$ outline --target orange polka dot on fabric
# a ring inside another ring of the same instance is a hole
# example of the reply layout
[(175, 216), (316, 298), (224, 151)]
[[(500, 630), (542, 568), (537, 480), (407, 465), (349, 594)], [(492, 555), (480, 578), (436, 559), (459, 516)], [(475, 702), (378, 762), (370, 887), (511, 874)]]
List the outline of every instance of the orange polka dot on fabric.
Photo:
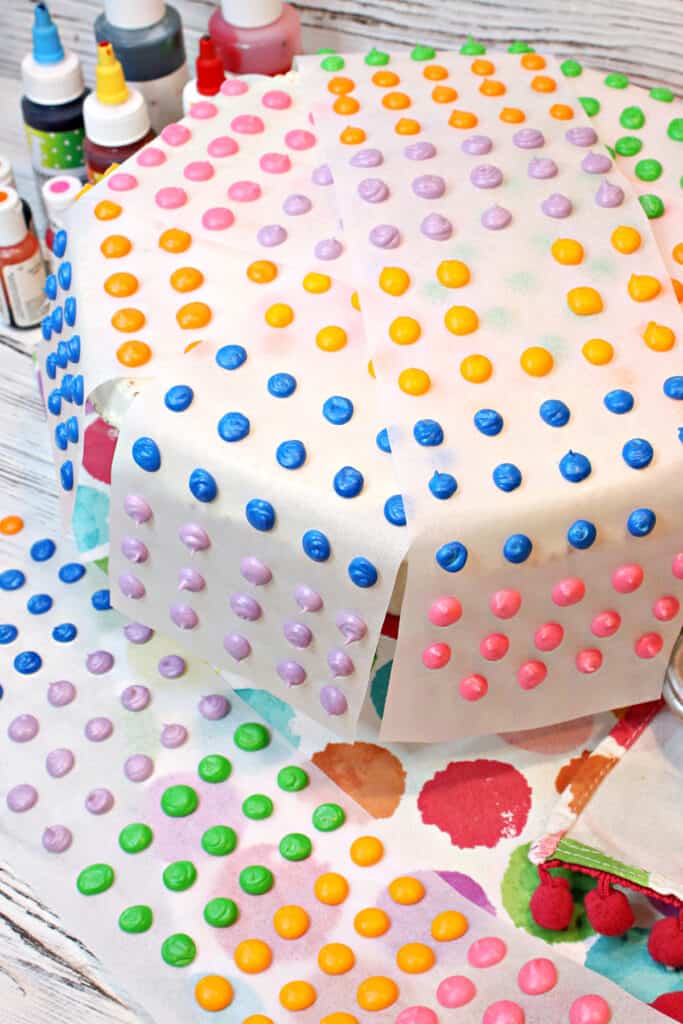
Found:
[(159, 247), (168, 252), (175, 254), (185, 252), (190, 246), (192, 242), (192, 237), (188, 232), (181, 229), (171, 228), (163, 232), (159, 238)]
[(206, 326), (210, 321), (212, 316), (210, 307), (205, 303), (194, 301), (183, 306), (176, 312), (176, 319), (180, 327), (184, 330), (196, 330)]
[(103, 200), (98, 202), (94, 209), (94, 213), (96, 218), (101, 221), (107, 221), (115, 219), (122, 213), (122, 207), (118, 204), (110, 200)]
[(130, 253), (132, 247), (132, 243), (126, 236), (120, 235), (111, 235), (104, 238), (100, 245), (100, 250), (103, 256), (108, 259), (115, 259), (124, 257)]
[(125, 298), (134, 294), (138, 290), (139, 284), (138, 279), (132, 274), (124, 272), (118, 272), (108, 277), (104, 283), (104, 290), (111, 296), (117, 298)]
[(149, 345), (141, 341), (126, 341), (117, 350), (116, 355), (119, 362), (124, 366), (131, 368), (136, 368), (145, 365), (152, 358), (152, 351)]
[(526, 116), (525, 114), (520, 108), (506, 107), (499, 113), (499, 119), (504, 123), (517, 124), (525, 122)]
[(118, 310), (111, 318), (111, 322), (114, 328), (119, 331), (125, 333), (131, 333), (139, 330), (146, 324), (146, 319), (142, 311), (132, 307)]
[(202, 272), (196, 268), (190, 267), (183, 267), (177, 269), (171, 274), (170, 283), (173, 289), (179, 292), (184, 293), (195, 290), (201, 286), (204, 282), (204, 276)]

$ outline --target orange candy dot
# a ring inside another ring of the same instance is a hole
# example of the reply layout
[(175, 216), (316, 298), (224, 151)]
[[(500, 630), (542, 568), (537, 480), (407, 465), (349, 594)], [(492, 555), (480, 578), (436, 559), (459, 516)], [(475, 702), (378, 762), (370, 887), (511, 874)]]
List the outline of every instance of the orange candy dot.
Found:
[(410, 345), (418, 341), (421, 335), (421, 328), (419, 322), (411, 317), (403, 316), (399, 316), (392, 321), (389, 327), (389, 335), (392, 341), (401, 346)]
[(365, 141), (366, 137), (366, 133), (363, 129), (358, 127), (349, 126), (344, 129), (340, 135), (340, 140), (342, 144), (349, 145), (357, 145)]
[(347, 898), (349, 891), (349, 886), (347, 880), (341, 875), (337, 873), (332, 872), (321, 875), (317, 878), (314, 884), (314, 890), (316, 898), (323, 904), (335, 906), (341, 904)]
[(470, 129), (474, 127), (478, 124), (478, 119), (475, 114), (467, 111), (459, 110), (453, 110), (449, 119), (449, 125), (458, 129)]
[(275, 930), (280, 937), (289, 940), (296, 940), (305, 934), (310, 926), (310, 919), (308, 914), (302, 907), (295, 905), (289, 905), (278, 908), (272, 920)]
[(284, 328), (290, 325), (294, 319), (294, 313), (292, 309), (289, 305), (282, 303), (276, 303), (269, 307), (265, 313), (265, 319), (269, 326), (276, 328)]
[(362, 936), (368, 938), (377, 938), (384, 934), (389, 930), (391, 922), (385, 911), (379, 908), (366, 908), (358, 912), (354, 919), (354, 929)]
[(24, 521), (21, 516), (15, 515), (9, 515), (0, 519), (0, 534), (7, 536), (13, 536), (20, 532), (24, 526)]
[(368, 360), (367, 369), (370, 376), (374, 379), (376, 378), (376, 375), (373, 362), (372, 360)]
[(357, 311), (360, 311), (361, 309), (359, 296), (357, 291), (354, 291), (351, 296), (350, 302), (352, 307)]
[(333, 109), (336, 114), (347, 116), (352, 115), (358, 112), (360, 108), (360, 103), (352, 96), (339, 96), (335, 101), (333, 105)]
[(446, 79), (449, 75), (448, 71), (445, 67), (438, 65), (427, 65), (423, 71), (423, 77), (428, 80), (433, 81), (440, 81)]
[(453, 102), (458, 98), (457, 90), (449, 86), (439, 85), (434, 88), (431, 95), (434, 102), (442, 104)]
[(424, 897), (425, 893), (425, 889), (422, 883), (416, 878), (409, 876), (400, 876), (392, 881), (388, 887), (389, 895), (394, 902), (401, 905), (413, 905), (421, 901)]
[(611, 235), (611, 242), (614, 248), (622, 254), (630, 255), (639, 249), (642, 240), (639, 231), (635, 228), (623, 225), (616, 228)]
[(542, 377), (550, 373), (554, 365), (554, 360), (552, 354), (545, 348), (538, 346), (532, 346), (523, 351), (520, 357), (520, 364), (522, 368), (528, 375), (536, 377)]
[(384, 852), (384, 846), (379, 838), (372, 836), (362, 836), (354, 840), (350, 848), (350, 856), (352, 860), (357, 866), (366, 867), (374, 866), (382, 859)]
[(141, 341), (127, 341), (118, 348), (116, 354), (118, 361), (123, 365), (130, 368), (136, 368), (146, 364), (150, 359), (152, 355), (152, 351), (149, 345)]
[(105, 258), (111, 259), (124, 257), (131, 251), (132, 245), (130, 241), (126, 236), (120, 235), (109, 235), (100, 243), (100, 250)]
[(441, 942), (452, 941), (458, 939), (467, 932), (469, 925), (467, 918), (460, 911), (443, 911), (437, 914), (432, 921), (431, 930), (432, 937), (437, 941)]
[(434, 966), (435, 960), (435, 956), (433, 950), (428, 946), (422, 943), (416, 942), (412, 942), (406, 944), (399, 949), (396, 955), (396, 961), (399, 969), (406, 973), (413, 974), (423, 973), (429, 970)]
[(196, 984), (194, 992), (197, 1003), (202, 1009), (212, 1012), (218, 1012), (227, 1008), (233, 1000), (233, 987), (227, 979), (219, 975), (207, 975), (199, 980)]
[(377, 86), (383, 88), (394, 87), (400, 83), (400, 79), (398, 75), (391, 71), (377, 71), (372, 78), (372, 82)]
[(274, 1024), (272, 1019), (262, 1014), (258, 1013), (249, 1016), (242, 1021), (242, 1024)]
[(243, 972), (249, 974), (256, 974), (264, 971), (272, 964), (272, 952), (268, 944), (258, 939), (247, 939), (239, 943), (234, 952), (234, 960), (237, 967)]
[(336, 95), (345, 95), (353, 91), (355, 87), (355, 82), (347, 77), (340, 76), (336, 76), (330, 80), (327, 87), (329, 92)]
[(405, 293), (410, 285), (410, 275), (403, 268), (397, 267), (386, 267), (382, 269), (379, 278), (379, 287), (386, 293), (393, 296), (399, 296)]
[(176, 313), (176, 319), (180, 327), (185, 330), (196, 330), (206, 326), (210, 321), (212, 316), (210, 307), (206, 304), (201, 302), (195, 301), (182, 306)]
[(548, 76), (538, 75), (533, 78), (531, 85), (535, 92), (550, 93), (555, 91), (557, 87), (556, 82), (552, 77)]
[(506, 93), (506, 87), (503, 82), (491, 79), (485, 79), (481, 84), (478, 91), (483, 95), (491, 97), (495, 97), (503, 95)]
[(362, 1009), (372, 1012), (378, 1012), (386, 1009), (395, 1003), (399, 996), (399, 988), (393, 980), (382, 976), (375, 976), (366, 979), (358, 986), (356, 998), (359, 1005)]
[(399, 374), (398, 383), (399, 387), (405, 394), (417, 397), (426, 393), (429, 389), (431, 385), (431, 380), (428, 373), (418, 368), (409, 368), (404, 370)]
[(580, 242), (574, 239), (564, 238), (560, 238), (555, 241), (551, 248), (552, 255), (557, 262), (563, 265), (577, 265), (581, 263), (584, 257), (584, 249)]
[(115, 329), (122, 332), (127, 333), (138, 331), (144, 326), (146, 319), (144, 315), (140, 310), (133, 308), (124, 308), (117, 311), (111, 318), (111, 322)]
[(675, 245), (672, 251), (672, 256), (673, 260), (679, 264), (683, 265), (683, 242), (682, 242)]
[(321, 948), (318, 954), (318, 965), (323, 972), (329, 975), (341, 975), (346, 973), (354, 967), (355, 963), (355, 956), (352, 949), (348, 946), (342, 943), (329, 943)]
[(500, 120), (505, 123), (517, 124), (525, 121), (525, 113), (518, 108), (506, 107), (501, 112), (499, 116)]
[(279, 996), (281, 1005), (287, 1010), (294, 1012), (301, 1011), (307, 1009), (315, 1003), (317, 997), (317, 993), (314, 987), (308, 982), (297, 980), (285, 984), (280, 991)]
[(192, 342), (185, 346), (184, 350), (184, 354), (187, 354), (202, 344), (202, 340), (199, 340)]
[(661, 352), (668, 351), (675, 345), (675, 335), (672, 329), (664, 325), (658, 324), (651, 320), (647, 325), (644, 334), (644, 339), (648, 347), (654, 351)]
[(159, 247), (170, 253), (176, 254), (184, 252), (190, 247), (192, 240), (191, 235), (182, 229), (172, 228), (163, 232), (159, 238)]
[(661, 285), (658, 279), (649, 275), (634, 275), (631, 276), (628, 285), (628, 292), (632, 299), (639, 302), (649, 301), (658, 296), (661, 290)]
[(439, 283), (448, 288), (459, 288), (470, 282), (470, 271), (467, 265), (462, 261), (455, 259), (449, 259), (441, 262), (437, 267), (436, 274)]
[(344, 1012), (334, 1012), (321, 1019), (320, 1024), (359, 1024), (358, 1019), (352, 1014)]
[(118, 204), (109, 200), (103, 200), (98, 202), (94, 209), (94, 213), (97, 219), (101, 221), (108, 221), (117, 218), (122, 212), (122, 207)]
[(491, 361), (486, 356), (478, 354), (472, 354), (464, 358), (460, 365), (460, 372), (464, 379), (472, 383), (484, 383), (492, 376), (493, 368)]
[(457, 336), (463, 336), (472, 333), (477, 330), (479, 323), (479, 319), (477, 313), (469, 307), (465, 306), (453, 306), (446, 311), (444, 318), (445, 326), (449, 332)]
[(540, 70), (546, 68), (546, 60), (541, 55), (533, 53), (526, 53), (521, 58), (520, 62), (522, 67), (528, 70)]
[(395, 110), (401, 110), (406, 109), (411, 106), (411, 99), (407, 94), (400, 92), (388, 92), (382, 98), (382, 104), (386, 109)]
[(305, 290), (312, 294), (321, 294), (329, 290), (331, 286), (331, 278), (327, 275), (315, 272), (311, 272), (304, 277), (302, 285)]
[(277, 276), (278, 272), (276, 264), (269, 260), (256, 260), (247, 267), (247, 276), (253, 283), (262, 284), (266, 284), (272, 282)]
[(138, 280), (134, 275), (124, 272), (119, 272), (108, 277), (104, 283), (104, 290), (111, 296), (117, 298), (123, 298), (131, 296), (138, 290), (139, 284)]
[(174, 271), (170, 278), (171, 286), (177, 291), (183, 293), (193, 291), (202, 285), (204, 281), (204, 276), (198, 269), (191, 267), (182, 267)]
[(493, 74), (495, 71), (495, 66), (490, 60), (484, 59), (475, 59), (470, 66), (472, 73), (482, 76), (487, 76)]
[(316, 340), (316, 344), (322, 351), (329, 352), (337, 352), (346, 346), (347, 342), (347, 335), (343, 328), (335, 325), (330, 325), (323, 328), (317, 333)]
[(682, 282), (675, 278), (671, 278), (671, 281), (674, 293), (676, 299), (679, 303), (683, 303), (683, 282)]
[(571, 120), (574, 116), (574, 112), (573, 108), (565, 104), (553, 104), (550, 108), (549, 112), (552, 118), (559, 120)]
[(396, 123), (394, 130), (396, 134), (403, 135), (411, 135), (418, 134), (421, 130), (421, 124), (417, 120), (410, 118), (401, 118)]
[(599, 314), (603, 309), (603, 303), (599, 292), (594, 288), (587, 286), (582, 286), (570, 290), (567, 295), (567, 303), (571, 311), (579, 316), (586, 316)]
[(585, 359), (593, 365), (600, 366), (608, 364), (612, 360), (614, 353), (613, 345), (604, 339), (595, 338), (587, 341), (582, 348), (582, 353)]

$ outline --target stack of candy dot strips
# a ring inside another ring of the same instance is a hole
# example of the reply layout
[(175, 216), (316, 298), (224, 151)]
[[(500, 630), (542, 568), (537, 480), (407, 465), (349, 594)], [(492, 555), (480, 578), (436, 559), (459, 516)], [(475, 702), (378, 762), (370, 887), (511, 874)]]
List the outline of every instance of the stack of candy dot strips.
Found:
[[(680, 310), (649, 223), (658, 224), (656, 196), (637, 197), (606, 151), (576, 93), (576, 75), (537, 54), (439, 54), (419, 46), (410, 54), (304, 59), (302, 74), (278, 87), (227, 84), (230, 95), (202, 104), (77, 204), (68, 286), (79, 293), (80, 360), (89, 393), (126, 368), (154, 379), (124, 415), (112, 485), (112, 571), (116, 606), (155, 627), (181, 629), (191, 648), (350, 734), (367, 684), (370, 661), (399, 566), (408, 564), (398, 647), (381, 734), (388, 739), (438, 740), (520, 726), (530, 727), (657, 695), (676, 630), (683, 556), (674, 536), (680, 492)], [(65, 393), (58, 377), (62, 310), (59, 303), (46, 325), (45, 370), (56, 382), (48, 398), (57, 410)], [(63, 484), (73, 489), (79, 442), (78, 411), (73, 429), (59, 453)], [(678, 145), (675, 117), (668, 138)]]
[(109, 605), (109, 594), (64, 546), (38, 537), (24, 561), (0, 571), (1, 642), (11, 656), (3, 701), (9, 725), (0, 745), (3, 786), (2, 825), (25, 876), (110, 969), (132, 997), (160, 1021), (196, 1024), (209, 1018), (245, 1023), (364, 1024), (376, 1020), (423, 1024), (462, 1020), (494, 1024), (539, 1024), (550, 1020), (581, 1024), (656, 1020), (654, 1014), (606, 981), (546, 951), (536, 940), (514, 933), (460, 897), (433, 872), (409, 873), (400, 849), (391, 850), (369, 831), (370, 820), (310, 763), (292, 758), (291, 749), (250, 712), (209, 667), (173, 650), (160, 636), (124, 620)]

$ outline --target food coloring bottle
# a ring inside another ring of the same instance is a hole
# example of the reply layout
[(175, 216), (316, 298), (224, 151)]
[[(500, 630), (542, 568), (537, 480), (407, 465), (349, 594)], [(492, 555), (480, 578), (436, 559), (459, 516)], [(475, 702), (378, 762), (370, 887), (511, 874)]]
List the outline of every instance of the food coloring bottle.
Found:
[(112, 165), (122, 163), (154, 137), (145, 101), (140, 91), (127, 86), (121, 65), (114, 52), (111, 43), (103, 41), (98, 44), (96, 72), (96, 90), (87, 97), (83, 109), (86, 133), (84, 148), (89, 181), (97, 182)]
[(210, 36), (206, 35), (200, 38), (198, 55), (195, 64), (197, 77), (186, 84), (183, 91), (183, 113), (187, 114), (194, 103), (215, 96), (220, 90), (225, 78), (225, 74), (221, 57), (217, 55), (213, 41)]
[(107, 41), (111, 43), (121, 63), (126, 81), (143, 95), (147, 104), (152, 127), (157, 134), (168, 123), (178, 120), (182, 115), (182, 91), (189, 78), (180, 16), (176, 9), (161, 0), (105, 0), (105, 10), (95, 21), (95, 35), (98, 42)]
[(48, 250), (52, 253), (52, 246), (55, 233), (64, 227), (63, 214), (71, 206), (82, 190), (83, 186), (79, 179), (72, 176), (64, 175), (46, 181), (42, 188), (42, 196), (48, 220), (48, 224), (45, 234), (45, 240)]
[[(8, 187), (17, 190), (12, 167), (9, 161), (0, 154), (0, 189), (4, 190)], [(21, 196), (20, 200), (26, 224), (27, 230), (34, 231), (34, 223), (31, 209), (27, 201)]]
[(221, 0), (221, 6), (212, 15), (209, 22), (209, 32), (226, 71), (233, 74), (252, 74), (275, 75), (285, 73), (291, 69), (294, 56), (301, 51), (300, 19), (293, 7), (281, 0)]
[(6, 326), (25, 328), (36, 326), (47, 311), (47, 300), (45, 294), (46, 275), (37, 236), (27, 228), (19, 196), (13, 188), (7, 187), (0, 190), (0, 322)]
[(85, 180), (85, 165), (83, 151), (84, 129), (82, 109), (86, 95), (80, 63), (76, 54), (63, 48), (57, 27), (52, 21), (47, 6), (39, 2), (34, 9), (33, 40), (33, 52), (24, 57), (21, 67), (23, 88), (22, 113), (33, 167), (40, 179), (67, 172)]

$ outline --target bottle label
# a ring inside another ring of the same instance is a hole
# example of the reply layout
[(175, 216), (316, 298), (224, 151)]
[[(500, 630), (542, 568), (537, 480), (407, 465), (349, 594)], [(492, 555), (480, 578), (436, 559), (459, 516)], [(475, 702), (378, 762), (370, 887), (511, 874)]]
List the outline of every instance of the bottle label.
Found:
[(0, 301), (0, 317), (8, 326), (29, 327), (38, 324), (47, 311), (48, 305), (44, 290), (45, 286), (45, 270), (39, 248), (33, 255), (20, 263), (5, 265), (0, 272), (4, 288), (0, 288), (0, 292), (4, 292)]
[(182, 91), (189, 78), (188, 65), (183, 63), (180, 67), (171, 73), (160, 78), (139, 82), (131, 81), (127, 83), (142, 93), (146, 102), (153, 130), (158, 134), (167, 124), (178, 120), (183, 116), (182, 105)]
[(84, 133), (82, 129), (57, 132), (50, 132), (39, 130), (25, 123), (25, 129), (33, 167), (40, 174), (50, 176), (65, 172), (84, 178), (85, 166), (83, 149)]

